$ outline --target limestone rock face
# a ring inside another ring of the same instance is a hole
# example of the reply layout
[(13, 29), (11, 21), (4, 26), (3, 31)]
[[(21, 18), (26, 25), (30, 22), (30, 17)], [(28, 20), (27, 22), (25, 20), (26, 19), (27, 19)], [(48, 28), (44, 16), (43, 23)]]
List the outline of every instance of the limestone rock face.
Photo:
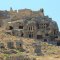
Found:
[[(6, 31), (8, 34), (15, 35), (15, 36), (19, 36), (19, 37), (35, 38), (35, 39), (42, 40), (43, 42), (45, 40), (48, 41), (48, 38), (49, 38), (49, 40), (52, 40), (52, 39), (55, 40), (56, 36), (58, 36), (58, 33), (59, 33), (59, 29), (58, 29), (58, 26), (56, 22), (52, 20), (52, 18), (50, 18), (47, 16), (44, 15), (44, 9), (41, 9), (37, 11), (33, 11), (29, 9), (22, 9), (17, 11), (17, 10), (14, 10), (11, 8), (10, 11), (5, 11), (3, 13), (1, 12), (2, 17), (6, 17), (7, 18), (2, 21), (3, 23), (2, 23), (2, 26), (4, 24), (5, 27), (5, 26), (7, 31)], [(9, 17), (6, 16), (9, 16)], [(8, 19), (8, 18), (10, 18)], [(5, 22), (5, 21), (7, 21)], [(7, 19), (7, 20), (6, 20)], [(4, 21), (4, 22), (3, 22)]]

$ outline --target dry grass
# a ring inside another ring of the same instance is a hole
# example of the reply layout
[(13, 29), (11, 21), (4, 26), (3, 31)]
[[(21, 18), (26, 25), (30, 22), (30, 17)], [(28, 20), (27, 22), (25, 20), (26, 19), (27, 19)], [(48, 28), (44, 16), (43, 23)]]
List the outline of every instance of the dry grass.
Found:
[(43, 47), (41, 47), (43, 54), (48, 55), (60, 55), (60, 47), (53, 45), (49, 45), (48, 43), (44, 43), (42, 42), (41, 46)]
[[(60, 47), (55, 46), (51, 45), (47, 44), (49, 43), (43, 43), (42, 41), (41, 45), (42, 47), (41, 48), (44, 55), (45, 53), (45, 56), (38, 56), (40, 57), (37, 56), (33, 56), (38, 60), (60, 60)], [(5, 34), (5, 33), (4, 29), (0, 28), (0, 43), (1, 41), (5, 43), (10, 40), (14, 41), (17, 40), (23, 40), (24, 46), (22, 46), (32, 54), (28, 55), (31, 56), (34, 51), (34, 46), (33, 48), (32, 43), (34, 43), (36, 42), (34, 39), (24, 38), (19, 37), (21, 38), (18, 37)], [(7, 57), (11, 55), (5, 54), (0, 54), (0, 57)], [(22, 54), (21, 52), (17, 51), (19, 52), (16, 54), (13, 55), (18, 55)], [(25, 51), (23, 54), (26, 54)]]

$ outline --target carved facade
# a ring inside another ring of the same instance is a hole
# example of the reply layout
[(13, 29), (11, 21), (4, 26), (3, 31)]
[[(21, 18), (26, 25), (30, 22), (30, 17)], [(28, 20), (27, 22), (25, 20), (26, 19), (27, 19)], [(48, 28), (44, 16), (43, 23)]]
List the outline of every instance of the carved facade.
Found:
[(44, 15), (44, 11), (45, 10), (41, 9), (38, 11), (33, 11), (29, 9), (24, 9), (16, 11), (18, 10), (13, 10), (11, 7), (10, 11), (5, 11), (8, 13), (6, 14), (8, 17), (8, 19), (3, 19), (4, 26), (6, 27), (6, 32), (9, 34), (21, 37), (25, 37), (30, 38), (41, 40), (47, 42), (45, 41), (50, 42), (52, 40), (54, 40), (59, 37), (58, 36), (59, 31), (58, 26), (56, 22), (51, 19), (53, 18), (49, 18), (49, 17)]
[[(16, 36), (23, 37), (32, 38), (41, 40), (46, 41), (54, 39), (58, 37), (58, 34), (59, 30), (57, 24), (57, 23), (47, 16), (44, 16), (43, 13), (42, 14), (43, 16), (39, 16), (27, 17), (17, 20), (13, 21), (9, 21), (7, 24), (6, 30), (7, 28), (7, 33), (9, 33)], [(28, 18), (28, 19), (27, 20), (27, 18)]]

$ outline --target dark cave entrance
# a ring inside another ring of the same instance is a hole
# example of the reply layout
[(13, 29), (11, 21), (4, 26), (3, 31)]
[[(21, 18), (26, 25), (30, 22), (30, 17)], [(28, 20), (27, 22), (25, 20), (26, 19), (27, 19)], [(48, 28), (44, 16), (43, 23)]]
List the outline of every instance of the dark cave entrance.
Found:
[(44, 42), (47, 42), (47, 39), (44, 39)]
[(33, 34), (29, 34), (29, 38), (33, 38)]
[(19, 26), (19, 29), (23, 29), (23, 26)]
[(42, 39), (42, 35), (37, 35), (37, 39)]
[(11, 26), (9, 26), (9, 30), (12, 30), (14, 28)]

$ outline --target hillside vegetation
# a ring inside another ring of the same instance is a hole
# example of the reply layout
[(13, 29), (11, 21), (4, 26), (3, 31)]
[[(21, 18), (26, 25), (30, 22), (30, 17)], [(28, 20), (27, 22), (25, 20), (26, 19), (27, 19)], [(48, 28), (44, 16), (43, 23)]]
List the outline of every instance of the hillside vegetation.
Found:
[[(51, 58), (52, 59), (55, 58), (53, 59), (58, 58), (60, 58), (60, 47), (52, 45), (53, 44), (49, 44), (46, 42), (42, 42), (40, 43), (41, 47), (41, 50), (42, 56), (36, 56), (34, 52), (35, 47), (31, 45), (34, 43), (39, 42), (38, 40), (26, 38), (18, 37), (7, 34), (6, 34), (4, 29), (2, 28), (0, 28), (0, 42), (2, 42), (6, 44), (7, 40), (13, 40), (13, 41), (21, 39), (22, 40), (23, 40), (24, 45), (23, 46), (26, 51), (22, 52), (20, 50), (16, 49), (0, 49), (0, 59), (5, 58), (12, 56), (18, 56), (23, 55), (24, 56), (25, 55), (30, 57), (31, 58), (32, 57), (36, 59), (37, 60), (41, 59), (42, 60), (45, 58), (47, 60)], [(52, 58), (50, 57), (54, 57)], [(8, 53), (9, 52), (11, 53)], [(15, 53), (12, 53), (13, 52)], [(44, 58), (43, 59), (43, 57), (44, 57)]]

